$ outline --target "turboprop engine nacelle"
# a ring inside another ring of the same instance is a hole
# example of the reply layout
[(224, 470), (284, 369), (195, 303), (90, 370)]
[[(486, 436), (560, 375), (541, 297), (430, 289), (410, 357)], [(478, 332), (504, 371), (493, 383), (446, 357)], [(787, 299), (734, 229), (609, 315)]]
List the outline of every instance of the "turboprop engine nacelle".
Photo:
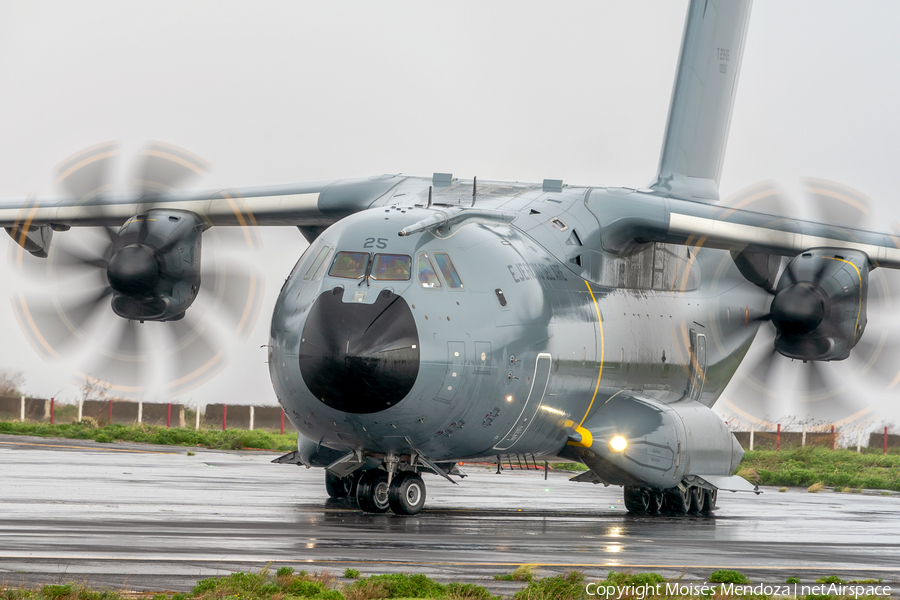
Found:
[(774, 348), (781, 354), (791, 359), (825, 361), (846, 359), (862, 335), (866, 325), (866, 306), (869, 266), (868, 257), (862, 252), (844, 249), (822, 248), (808, 251), (792, 259), (779, 279), (770, 309), (770, 317), (777, 331)]
[(133, 320), (167, 321), (180, 319), (196, 298), (200, 283), (201, 234), (203, 227), (199, 217), (190, 212), (166, 210), (153, 210), (128, 220), (113, 238), (112, 252), (107, 267), (107, 277), (113, 291), (112, 310), (121, 317)]
[(642, 486), (667, 489), (697, 478), (709, 481), (730, 477), (745, 453), (721, 418), (705, 405), (689, 399), (667, 404), (632, 391), (626, 391), (613, 395), (578, 431), (582, 440), (568, 444), (565, 454), (572, 453), (589, 467), (595, 482), (616, 485)]

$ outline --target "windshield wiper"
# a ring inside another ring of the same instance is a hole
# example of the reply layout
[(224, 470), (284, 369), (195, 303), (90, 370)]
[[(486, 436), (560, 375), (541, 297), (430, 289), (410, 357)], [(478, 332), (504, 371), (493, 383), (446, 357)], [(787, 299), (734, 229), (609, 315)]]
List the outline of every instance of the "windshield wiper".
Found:
[(369, 280), (370, 275), (371, 271), (374, 261), (374, 257), (370, 256), (366, 268), (363, 279), (359, 283), (358, 285), (360, 288), (364, 281), (368, 287), (370, 287)]

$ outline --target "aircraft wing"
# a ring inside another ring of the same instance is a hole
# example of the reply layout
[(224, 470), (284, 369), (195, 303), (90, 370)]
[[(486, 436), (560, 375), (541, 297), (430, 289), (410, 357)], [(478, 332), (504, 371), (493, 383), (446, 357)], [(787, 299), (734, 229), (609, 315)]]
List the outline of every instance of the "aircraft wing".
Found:
[(0, 202), (0, 228), (30, 228), (49, 225), (58, 230), (82, 226), (119, 226), (128, 218), (154, 208), (176, 209), (195, 213), (210, 226), (272, 225), (327, 226), (352, 213), (368, 208), (371, 204), (405, 179), (401, 176), (387, 175), (379, 177), (325, 181), (291, 185), (217, 191), (212, 192), (154, 195), (150, 194), (112, 197), (99, 197), (86, 201), (81, 198), (34, 199)]
[(630, 194), (627, 203), (613, 196), (602, 197), (590, 207), (600, 222), (602, 249), (617, 254), (633, 242), (661, 242), (730, 250), (736, 252), (753, 251), (793, 257), (812, 248), (844, 248), (865, 252), (874, 266), (900, 270), (900, 238), (893, 235), (788, 218), (756, 212), (649, 194)]

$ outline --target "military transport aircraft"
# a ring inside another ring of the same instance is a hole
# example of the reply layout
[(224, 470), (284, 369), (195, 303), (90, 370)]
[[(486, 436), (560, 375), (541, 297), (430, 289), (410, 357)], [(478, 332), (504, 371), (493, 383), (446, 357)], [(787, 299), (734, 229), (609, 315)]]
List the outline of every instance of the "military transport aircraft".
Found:
[[(426, 502), (422, 472), (461, 477), (456, 461), (478, 459), (519, 464), (556, 457), (583, 462), (590, 469), (574, 480), (624, 486), (625, 505), (631, 513), (710, 513), (720, 490), (754, 491), (753, 485), (732, 474), (744, 452), (712, 407), (727, 386), (761, 326), (775, 329), (772, 352), (810, 364), (848, 359), (865, 333), (870, 274), (875, 268), (900, 269), (900, 253), (891, 235), (782, 217), (719, 204), (718, 187), (750, 11), (748, 0), (692, 0), (689, 6), (658, 175), (647, 188), (577, 186), (550, 179), (534, 184), (463, 180), (442, 172), (426, 178), (392, 175), (200, 194), (167, 191), (179, 175), (199, 168), (191, 156), (157, 143), (145, 152), (146, 187), (131, 195), (105, 195), (101, 180), (116, 147), (103, 144), (69, 160), (58, 174), (67, 198), (0, 204), (0, 222), (23, 250), (58, 268), (93, 267), (106, 278), (97, 293), (81, 302), (37, 310), (25, 301), (15, 307), (34, 342), (52, 354), (59, 327), (74, 333), (96, 309), (110, 310), (130, 324), (118, 347), (126, 354), (138, 330), (154, 320), (176, 328), (191, 320), (192, 303), (211, 282), (200, 278), (201, 242), (211, 227), (295, 225), (311, 244), (283, 284), (272, 317), (268, 357), (274, 392), (299, 433), (297, 450), (278, 461), (326, 469), (326, 488), (331, 497), (355, 497), (363, 511), (415, 515)], [(87, 256), (51, 245), (53, 234), (74, 227), (102, 227), (109, 239), (102, 256)], [(178, 329), (174, 338), (188, 371), (169, 383), (173, 390), (210, 366)]]

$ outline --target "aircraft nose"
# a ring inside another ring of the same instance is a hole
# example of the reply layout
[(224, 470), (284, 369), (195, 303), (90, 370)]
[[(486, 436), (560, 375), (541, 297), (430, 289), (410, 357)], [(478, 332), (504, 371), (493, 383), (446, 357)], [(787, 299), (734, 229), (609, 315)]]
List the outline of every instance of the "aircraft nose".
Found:
[(319, 295), (310, 311), (302, 332), (299, 356), (301, 374), (309, 390), (324, 404), (341, 411), (360, 414), (377, 412), (389, 408), (405, 398), (415, 383), (419, 369), (419, 342), (415, 322), (409, 306), (404, 299), (388, 290), (382, 290), (372, 304), (342, 302), (343, 288), (337, 288)]

